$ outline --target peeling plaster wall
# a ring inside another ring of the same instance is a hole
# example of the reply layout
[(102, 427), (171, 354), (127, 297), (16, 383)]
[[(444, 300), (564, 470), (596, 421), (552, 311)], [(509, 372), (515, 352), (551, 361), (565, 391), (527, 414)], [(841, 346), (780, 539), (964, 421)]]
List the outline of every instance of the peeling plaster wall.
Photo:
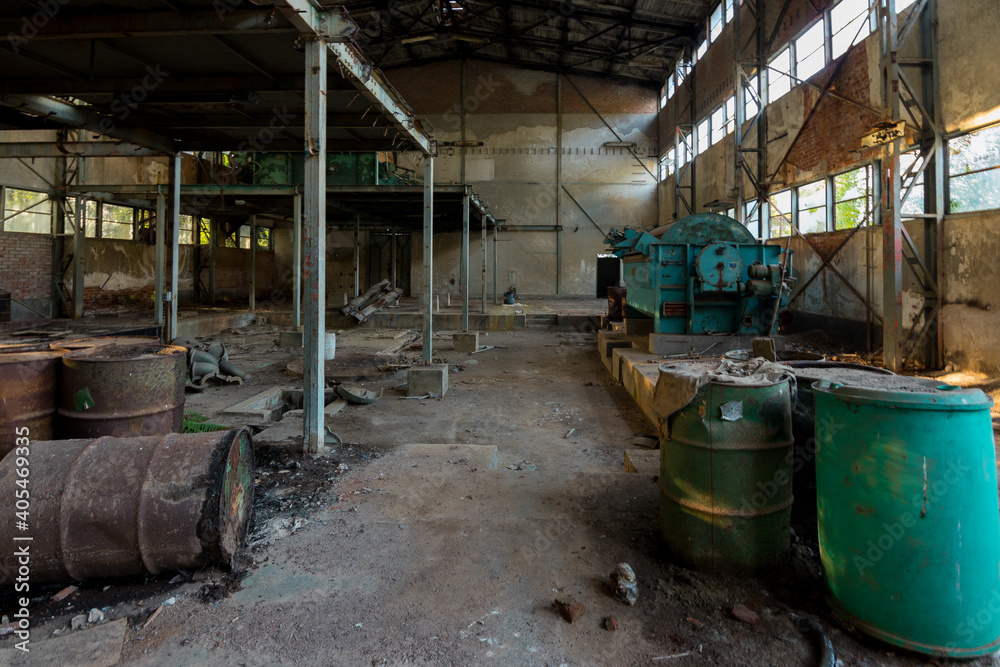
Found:
[[(480, 195), (495, 217), (512, 226), (548, 226), (546, 231), (501, 230), (497, 247), (499, 293), (514, 285), (520, 294), (556, 294), (557, 238), (551, 227), (557, 224), (557, 75), (468, 60), (466, 74), (466, 141), (483, 142), (484, 146), (465, 149), (465, 180)], [(653, 228), (657, 223), (657, 187), (655, 179), (657, 140), (656, 90), (573, 76), (579, 94), (565, 78), (562, 83), (562, 214), (562, 294), (591, 296), (595, 293), (597, 255), (604, 251), (603, 237), (611, 227)], [(461, 62), (447, 62), (436, 65), (389, 71), (387, 75), (439, 142), (461, 141)], [(434, 292), (459, 295), (460, 234), (435, 235)], [(442, 147), (435, 163), (435, 183), (462, 183), (462, 148)], [(470, 295), (481, 293), (481, 245), (474, 231), (470, 253)], [(422, 242), (418, 233), (413, 240), (412, 289), (417, 294), (422, 288)], [(638, 161), (624, 148), (604, 148), (603, 143), (619, 140), (636, 142)], [(487, 252), (489, 295), (493, 292), (493, 235), (490, 231)], [(601, 113), (618, 137), (590, 110), (580, 93)], [(422, 177), (422, 161), (402, 162)]]
[[(788, 152), (787, 162), (776, 172), (774, 192), (867, 164), (872, 155), (860, 151), (859, 139), (880, 117), (881, 95), (878, 35), (873, 34), (849, 51), (833, 83), (834, 92), (857, 103), (826, 97), (789, 152), (789, 148), (820, 94), (816, 88), (800, 85), (768, 107), (768, 163), (771, 172)], [(944, 231), (943, 331), (946, 364), (991, 373), (1000, 372), (1000, 337), (994, 313), (1000, 239), (1000, 211), (945, 216)], [(949, 134), (972, 130), (1000, 120), (1000, 52), (994, 36), (1000, 32), (1000, 3), (990, 0), (938, 2), (938, 43), (941, 74), (942, 119)], [(831, 270), (825, 270), (793, 301), (792, 310), (800, 325), (822, 326), (863, 344), (867, 311), (860, 299)], [(695, 70), (695, 105), (698, 122), (732, 92), (731, 67), (721, 64), (732, 51), (731, 23)], [(733, 160), (734, 140), (732, 134), (696, 158), (695, 212), (703, 211), (706, 202), (727, 198), (734, 185)], [(793, 266), (804, 280), (815, 274), (824, 259), (848, 236), (847, 230), (808, 236), (816, 250), (800, 237), (792, 238)], [(861, 295), (866, 295), (866, 231), (860, 230), (831, 262)], [(833, 4), (827, 0), (790, 0), (788, 13), (776, 32), (775, 52), (809, 25), (821, 11)], [(917, 315), (923, 297), (908, 268), (903, 268), (903, 325), (908, 328)], [(660, 113), (661, 155), (673, 145), (675, 103), (687, 109), (687, 92), (682, 90)], [(881, 314), (882, 286), (881, 276), (882, 244), (881, 228), (874, 229), (871, 239), (873, 265), (872, 309)], [(660, 184), (660, 222), (670, 221), (676, 212), (673, 175)], [(765, 31), (768, 36), (775, 27), (778, 4), (766, 2)], [(810, 80), (821, 89), (833, 74), (837, 64), (833, 62)], [(901, 50), (901, 57), (918, 57), (917, 40), (911, 37)], [(906, 225), (917, 247), (923, 247), (922, 224)], [(913, 67), (905, 70), (919, 97), (921, 84)], [(874, 316), (872, 328), (876, 348), (881, 345), (881, 331)], [(785, 239), (770, 241), (785, 244)]]

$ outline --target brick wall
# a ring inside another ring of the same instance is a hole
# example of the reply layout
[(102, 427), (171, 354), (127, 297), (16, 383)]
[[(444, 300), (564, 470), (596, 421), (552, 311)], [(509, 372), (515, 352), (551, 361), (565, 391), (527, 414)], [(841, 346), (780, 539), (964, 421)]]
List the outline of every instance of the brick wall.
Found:
[[(855, 104), (827, 95), (805, 127), (788, 157), (787, 182), (801, 181), (796, 172), (812, 172), (818, 170), (829, 172), (841, 171), (857, 164), (859, 160), (860, 137), (868, 131), (879, 120), (879, 116)], [(867, 105), (871, 86), (868, 69), (867, 42), (862, 42), (847, 53), (847, 58), (834, 82), (833, 89), (837, 95)], [(820, 95), (820, 91), (807, 87), (803, 98), (804, 114), (808, 115)], [(823, 71), (810, 80), (821, 88), (833, 73), (837, 63), (833, 62)]]
[(10, 232), (0, 232), (0, 289), (11, 292), (12, 298), (20, 301), (51, 298), (52, 240), (47, 235)]

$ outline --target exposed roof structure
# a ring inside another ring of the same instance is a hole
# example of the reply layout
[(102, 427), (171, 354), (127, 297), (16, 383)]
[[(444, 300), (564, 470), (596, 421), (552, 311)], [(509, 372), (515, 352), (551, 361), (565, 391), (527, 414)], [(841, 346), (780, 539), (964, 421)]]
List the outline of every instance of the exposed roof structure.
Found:
[(324, 2), (325, 6), (344, 5), (361, 28), (357, 39), (376, 66), (385, 69), (458, 58), (470, 58), (509, 63), (524, 67), (610, 78), (659, 87), (665, 71), (704, 28), (704, 21), (712, 6), (711, 0), (621, 0), (549, 2), (534, 0), (351, 0), (343, 3)]
[(311, 0), (278, 0), (266, 3), (256, 0), (60, 0), (44, 3), (17, 0), (0, 4), (0, 34), (9, 36), (0, 42), (0, 129), (84, 128), (126, 143), (110, 154), (133, 155), (212, 150), (303, 150), (305, 63), (302, 40), (319, 38), (327, 42), (330, 76), (327, 100), (330, 151), (430, 150), (430, 139), (420, 131), (411, 111), (351, 42), (358, 28), (342, 9), (331, 6), (325, 16)]

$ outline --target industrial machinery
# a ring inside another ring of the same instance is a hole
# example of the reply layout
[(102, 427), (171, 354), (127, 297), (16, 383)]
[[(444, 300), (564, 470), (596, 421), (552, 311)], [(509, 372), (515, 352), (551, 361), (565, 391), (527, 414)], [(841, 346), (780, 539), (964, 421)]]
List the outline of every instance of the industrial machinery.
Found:
[(747, 229), (734, 219), (719, 214), (695, 214), (647, 232), (639, 232), (626, 227), (622, 233), (612, 229), (604, 242), (623, 260), (623, 274), (626, 287), (626, 317), (650, 318), (654, 320), (653, 332), (661, 334), (707, 334), (730, 333), (767, 335), (777, 330), (776, 312), (788, 304), (791, 295), (787, 285), (790, 272), (784, 270), (781, 262), (783, 250), (780, 246), (760, 244)]

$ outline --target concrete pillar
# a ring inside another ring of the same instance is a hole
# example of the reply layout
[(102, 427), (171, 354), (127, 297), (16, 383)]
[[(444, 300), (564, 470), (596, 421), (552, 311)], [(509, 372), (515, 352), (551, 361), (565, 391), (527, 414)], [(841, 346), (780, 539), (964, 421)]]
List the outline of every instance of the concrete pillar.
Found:
[(164, 194), (158, 192), (157, 199), (155, 237), (156, 244), (155, 253), (155, 299), (154, 303), (155, 315), (155, 323), (162, 326), (164, 322), (163, 295), (164, 289), (165, 257), (165, 236), (167, 224), (166, 215), (166, 198)]
[(485, 218), (482, 221), (481, 243), (482, 275), (481, 295), (482, 301), (481, 310), (482, 314), (487, 314), (487, 222)]
[(494, 303), (498, 304), (498, 231), (496, 225), (493, 228), (493, 293)]
[(424, 224), (423, 228), (424, 248), (424, 312), (423, 335), (423, 361), (429, 364), (433, 357), (433, 236), (434, 192), (433, 188), (434, 176), (434, 157), (426, 156), (424, 166)]
[(303, 346), (304, 350), (304, 431), (303, 446), (305, 452), (319, 452), (324, 441), (325, 353), (326, 233), (327, 75), (328, 67), (327, 46), (322, 40), (307, 40), (305, 44), (305, 144), (306, 148), (304, 177), (305, 195), (303, 217), (306, 300)]

